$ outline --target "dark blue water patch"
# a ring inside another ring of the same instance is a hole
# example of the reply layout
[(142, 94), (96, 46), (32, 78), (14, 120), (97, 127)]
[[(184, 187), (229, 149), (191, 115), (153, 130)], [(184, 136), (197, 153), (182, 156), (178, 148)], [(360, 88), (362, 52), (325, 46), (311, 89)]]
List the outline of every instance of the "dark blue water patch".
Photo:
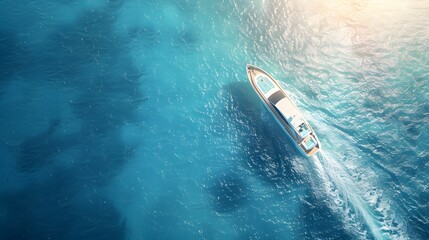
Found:
[(64, 87), (71, 87), (81, 93), (69, 102), (75, 115), (82, 122), (80, 130), (82, 148), (76, 162), (79, 175), (86, 183), (93, 186), (104, 186), (120, 172), (130, 157), (134, 154), (136, 146), (128, 146), (121, 141), (120, 127), (127, 123), (140, 121), (138, 110), (142, 103), (147, 100), (142, 94), (140, 88), (142, 75), (142, 71), (134, 66), (127, 53), (127, 40), (116, 36), (113, 29), (117, 16), (117, 11), (123, 1), (110, 1), (107, 7), (99, 10), (85, 12), (75, 23), (63, 26), (53, 38), (54, 47), (51, 52), (55, 52), (56, 49), (62, 49), (59, 59), (52, 55), (48, 57), (53, 61), (59, 60), (62, 64), (57, 67), (71, 65), (70, 71), (59, 71), (64, 73), (66, 82)]
[[(84, 144), (86, 148), (80, 150), (79, 157), (75, 161), (81, 165), (76, 168), (82, 168), (87, 176), (82, 176), (97, 185), (104, 185), (119, 172), (132, 154), (135, 146), (126, 146), (120, 141), (121, 137), (118, 133), (120, 127), (125, 123), (138, 121), (137, 110), (146, 99), (142, 95), (140, 88), (141, 71), (133, 66), (132, 62), (124, 51), (126, 41), (116, 38), (112, 30), (119, 1), (111, 1), (105, 9), (85, 12), (75, 23), (59, 26), (59, 33), (49, 36), (48, 44), (35, 46), (27, 56), (32, 64), (31, 71), (54, 73), (39, 80), (41, 85), (60, 80), (63, 84), (56, 85), (59, 89), (70, 88), (81, 93), (76, 97), (69, 96), (71, 106), (74, 113), (81, 121), (81, 129), (76, 129), (76, 134), (65, 136), (55, 134), (56, 124), (52, 123), (48, 129), (24, 140), (17, 148), (17, 167), (19, 171), (27, 173), (37, 171), (44, 167), (52, 165), (53, 160), (61, 163), (62, 159), (56, 159), (59, 152), (79, 144)], [(97, 146), (107, 147), (97, 154)]]
[(52, 72), (58, 72), (57, 76), (65, 87), (70, 87), (74, 89), (78, 89), (82, 92), (77, 98), (70, 101), (75, 114), (84, 121), (85, 131), (104, 132), (136, 119), (138, 106), (147, 99), (141, 94), (140, 85), (144, 70), (135, 67), (127, 54), (128, 39), (123, 39), (115, 35), (113, 28), (116, 18), (116, 8), (111, 7), (104, 9), (86, 12), (76, 23), (63, 26), (52, 37), (53, 47), (45, 52), (57, 54), (49, 54), (44, 61), (57, 68)]
[(143, 220), (140, 226), (143, 231), (143, 236), (138, 236), (138, 238), (147, 239), (198, 239), (197, 231), (195, 229), (189, 228), (189, 225), (185, 224), (183, 220), (183, 206), (177, 201), (177, 197), (170, 192), (160, 197), (153, 205), (148, 207), (148, 209), (143, 216)]
[(118, 56), (114, 63), (110, 63), (111, 68), (107, 69), (108, 63), (103, 63), (106, 68), (105, 70), (100, 69), (96, 69), (96, 72), (87, 75), (87, 82), (81, 83), (87, 86), (81, 90), (81, 95), (76, 99), (70, 102), (75, 114), (87, 123), (87, 127), (92, 126), (96, 127), (97, 131), (104, 131), (110, 128), (114, 128), (128, 122), (135, 122), (142, 119), (138, 119), (139, 114), (138, 109), (148, 98), (144, 96), (140, 87), (144, 75), (143, 71), (133, 66), (129, 59), (122, 56)]
[(171, 34), (171, 38), (165, 38), (164, 36), (165, 34), (164, 29), (162, 29), (157, 25), (147, 23), (147, 24), (131, 26), (128, 30), (128, 42), (134, 42), (134, 44), (139, 46), (139, 48), (153, 48), (157, 46), (163, 41), (168, 41), (168, 44), (174, 48), (183, 49), (194, 51), (197, 46), (199, 45), (200, 41), (198, 32), (187, 24), (185, 28), (180, 30), (177, 29), (166, 34)]
[[(45, 43), (34, 47), (26, 56), (31, 67), (22, 70), (29, 76), (40, 75), (39, 84), (62, 83), (55, 86), (61, 89), (68, 88), (81, 94), (68, 96), (74, 115), (65, 117), (81, 122), (80, 129), (75, 129), (76, 135), (66, 135), (58, 134), (58, 124), (53, 121), (48, 129), (26, 139), (17, 148), (17, 166), (19, 171), (38, 180), (23, 191), (18, 193), (2, 192), (0, 203), (6, 215), (0, 224), (3, 239), (125, 239), (126, 223), (107, 198), (100, 193), (105, 186), (120, 173), (130, 157), (134, 154), (136, 147), (123, 144), (120, 127), (127, 122), (137, 121), (136, 112), (141, 103), (145, 100), (140, 91), (141, 71), (133, 67), (132, 61), (126, 55), (126, 41), (115, 36), (112, 30), (119, 1), (111, 1), (105, 9), (84, 13), (76, 22), (58, 27)], [(64, 159), (58, 152), (78, 145), (75, 158), (69, 164), (63, 165)]]
[(10, 31), (14, 31), (18, 30), (22, 33), (26, 33), (30, 32), (35, 23), (39, 23), (46, 20), (46, 13), (41, 10), (41, 6), (46, 7), (50, 6), (52, 4), (48, 1), (43, 0), (38, 2), (37, 6), (32, 2), (22, 1), (18, 2), (11, 0), (2, 0), (0, 3), (0, 20), (2, 21), (1, 28), (6, 29)]
[(87, 185), (91, 186), (100, 187), (106, 186), (108, 184), (121, 172), (128, 161), (134, 154), (136, 152), (137, 146), (129, 145), (124, 144), (121, 139), (121, 134), (120, 130), (111, 130), (111, 131), (85, 136), (81, 143), (82, 148), (81, 151), (80, 156), (76, 161), (75, 169), (77, 173), (77, 177)]
[(128, 122), (139, 122), (139, 114), (138, 109), (148, 98), (143, 96), (135, 84), (131, 83), (123, 78), (117, 77), (117, 83), (110, 83), (106, 81), (105, 83), (93, 84), (88, 90), (83, 92), (78, 99), (72, 101), (71, 105), (74, 113), (84, 122), (82, 126), (84, 131), (88, 134), (95, 134), (102, 133), (111, 129), (117, 128)]
[(6, 85), (6, 81), (8, 80), (22, 68), (26, 66), (26, 49), (18, 39), (16, 32), (5, 30), (0, 30), (0, 60), (1, 64), (0, 65), (0, 79), (1, 87), (4, 87)]
[[(27, 46), (27, 50), (24, 55), (20, 54), (16, 54), (20, 52), (10, 46), (6, 46), (15, 52), (14, 62), (20, 62), (20, 57), (25, 58), (25, 64), (21, 64), (21, 73), (25, 78), (34, 80), (33, 76), (39, 76), (39, 80), (46, 80), (80, 84), (89, 80), (82, 74), (89, 64), (94, 64), (93, 69), (99, 67), (98, 62), (101, 59), (115, 58), (116, 54), (123, 51), (122, 39), (114, 35), (112, 29), (117, 16), (116, 12), (122, 4), (122, 1), (109, 1), (106, 7), (95, 10), (88, 10), (84, 12), (72, 23), (61, 24), (51, 22), (46, 18), (38, 24), (45, 26), (49, 26), (53, 30), (42, 34), (48, 34), (44, 40)], [(23, 21), (39, 22), (30, 15), (22, 14), (18, 18), (15, 24), (19, 24), (19, 21)], [(38, 13), (42, 15), (48, 15), (51, 13), (38, 9)], [(50, 6), (52, 3), (42, 2), (41, 6), (46, 5)], [(34, 7), (26, 7), (30, 10)]]
[(58, 81), (75, 86), (80, 86), (90, 81), (89, 77), (84, 74), (89, 70), (100, 73), (104, 70), (112, 70), (113, 65), (123, 59), (119, 56), (125, 56), (126, 46), (126, 40), (115, 35), (113, 28), (117, 17), (117, 11), (119, 7), (108, 3), (108, 6), (100, 9), (83, 12), (74, 22), (57, 25), (56, 28), (41, 45), (33, 48), (30, 58), (32, 63), (31, 71), (42, 72), (42, 73), (49, 72), (51, 75), (44, 78), (53, 81)]
[(44, 131), (34, 136), (30, 137), (26, 139), (18, 146), (17, 157), (17, 167), (19, 171), (26, 172), (30, 172), (34, 171), (42, 166), (47, 164), (48, 159), (53, 155), (58, 152), (56, 141), (52, 137), (58, 127), (60, 120), (53, 120), (48, 128)]
[[(0, 202), (4, 216), (2, 216), (0, 224), (0, 230), (3, 239), (7, 240), (18, 239), (117, 239), (125, 239), (126, 233), (126, 225), (122, 217), (107, 198), (92, 189), (83, 192), (74, 180), (73, 175), (66, 172), (54, 172), (51, 177), (44, 181), (40, 179), (22, 190), (12, 193), (2, 193), (0, 196)], [(66, 179), (64, 176), (71, 177)]]
[(53, 36), (52, 40), (64, 48), (66, 54), (67, 50), (71, 50), (70, 55), (74, 55), (80, 58), (80, 62), (85, 63), (84, 60), (92, 61), (101, 58), (107, 58), (116, 56), (121, 47), (121, 39), (113, 35), (113, 25), (115, 22), (115, 13), (104, 9), (103, 10), (89, 11), (83, 15), (74, 23), (61, 26)]
[[(350, 235), (350, 233), (346, 231), (343, 224), (340, 220), (338, 216), (333, 213), (326, 204), (325, 199), (321, 199), (315, 196), (313, 192), (307, 190), (304, 197), (303, 195), (300, 217), (299, 221), (303, 222), (302, 230), (300, 234), (299, 239), (335, 239), (343, 240), (350, 239), (358, 239), (358, 237)], [(366, 236), (367, 238), (371, 238), (371, 236)]]
[[(236, 224), (238, 230), (238, 237), (234, 239), (243, 239), (241, 240), (250, 239), (265, 239), (269, 240), (280, 239), (293, 239), (293, 234), (295, 233), (293, 230), (292, 236), (288, 235), (291, 234), (282, 227), (270, 221), (268, 221), (267, 217), (263, 215), (257, 211), (247, 211), (246, 213), (240, 216), (240, 218)], [(296, 219), (292, 220), (292, 221), (296, 222)], [(290, 224), (295, 226), (295, 223)], [(287, 219), (288, 222), (291, 219)]]
[[(36, 180), (23, 190), (15, 192), (0, 192), (0, 205), (4, 214), (0, 219), (0, 231), (4, 239), (124, 239), (126, 224), (107, 198), (103, 197), (102, 188), (108, 184), (121, 171), (127, 160), (136, 151), (131, 146), (127, 146), (122, 143), (118, 134), (111, 133), (107, 134), (101, 139), (94, 140), (88, 137), (81, 139), (84, 146), (79, 157), (74, 164), (65, 168), (59, 164), (55, 167), (42, 158), (48, 158), (54, 150), (49, 146), (39, 146), (35, 141), (47, 142), (53, 136), (59, 123), (53, 122), (47, 130), (26, 143), (30, 148), (27, 160), (31, 165), (35, 161), (42, 161), (33, 166), (31, 172), (25, 171), (26, 175), (30, 173)], [(36, 156), (42, 152), (49, 156), (41, 156), (41, 160), (30, 155), (32, 151)], [(45, 166), (45, 171), (39, 173), (36, 171)], [(62, 160), (54, 155), (53, 160)]]
[(179, 35), (182, 42), (186, 45), (194, 45), (198, 42), (198, 38), (197, 33), (193, 31), (188, 30), (186, 31), (181, 31)]
[(248, 196), (248, 189), (245, 183), (245, 181), (236, 174), (232, 173), (228, 174), (224, 174), (219, 177), (214, 179), (208, 190), (215, 211), (219, 213), (227, 213), (232, 212), (240, 208), (247, 202)]
[(61, 119), (53, 119), (50, 123), (49, 127), (44, 131), (28, 138), (15, 147), (11, 146), (16, 149), (16, 163), (17, 169), (21, 172), (29, 173), (40, 170), (43, 167), (51, 164), (57, 154), (79, 144), (81, 139), (79, 134), (71, 134), (60, 137), (56, 136), (57, 131), (61, 122)]
[[(127, 45), (128, 39), (123, 39), (117, 36), (113, 30), (117, 16), (117, 12), (123, 1), (110, 1), (106, 7), (97, 10), (87, 11), (80, 15), (76, 21), (67, 24), (53, 25), (57, 29), (43, 42), (24, 49), (13, 31), (5, 30), (0, 31), (0, 37), (2, 53), (0, 57), (3, 63), (0, 67), (2, 74), (1, 79), (8, 79), (14, 74), (19, 74), (20, 79), (35, 81), (47, 81), (57, 83), (59, 88), (70, 87), (74, 89), (88, 89), (90, 84), (97, 86), (111, 84), (116, 81), (116, 85), (111, 87), (121, 88), (118, 98), (125, 95), (129, 104), (133, 99), (136, 103), (142, 97), (138, 96), (139, 81), (137, 82), (141, 75), (141, 70), (133, 67), (132, 61), (127, 55)], [(121, 109), (127, 109), (131, 104), (118, 106)], [(107, 92), (106, 95), (113, 93)]]
[(177, 32), (175, 38), (171, 41), (173, 41), (173, 46), (190, 49), (193, 50), (198, 46), (199, 41), (197, 33), (193, 31), (189, 30), (185, 30)]
[(402, 123), (406, 126), (405, 127), (407, 134), (408, 139), (407, 140), (414, 145), (415, 142), (422, 132), (422, 131), (424, 128), (424, 123), (420, 122), (405, 121)]

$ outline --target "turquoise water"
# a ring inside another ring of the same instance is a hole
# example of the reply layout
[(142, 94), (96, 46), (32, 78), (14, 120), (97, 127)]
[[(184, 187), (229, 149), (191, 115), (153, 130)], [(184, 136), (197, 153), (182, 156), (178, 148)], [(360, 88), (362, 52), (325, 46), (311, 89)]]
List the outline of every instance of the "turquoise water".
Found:
[[(262, 1), (234, 0), (213, 2), (178, 0), (143, 1), (97, 0), (59, 1), (18, 1), (2, 0), (0, 4), (0, 82), (0, 150), (2, 155), (0, 173), (0, 232), (3, 239), (429, 239), (429, 26), (428, 1)], [(247, 63), (259, 66), (281, 81), (318, 134), (323, 149), (315, 158), (302, 157), (263, 107), (247, 80), (245, 67)]]

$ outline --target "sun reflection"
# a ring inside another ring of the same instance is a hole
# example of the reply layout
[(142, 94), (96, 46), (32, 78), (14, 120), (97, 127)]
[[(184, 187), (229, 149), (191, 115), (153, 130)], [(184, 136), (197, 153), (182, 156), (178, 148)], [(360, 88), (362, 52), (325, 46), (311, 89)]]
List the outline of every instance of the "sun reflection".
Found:
[(341, 19), (361, 25), (376, 24), (387, 24), (398, 21), (405, 16), (411, 5), (408, 1), (388, 0), (341, 0), (343, 1), (335, 0), (325, 0), (320, 2), (320, 10), (331, 17), (337, 19), (335, 20)]

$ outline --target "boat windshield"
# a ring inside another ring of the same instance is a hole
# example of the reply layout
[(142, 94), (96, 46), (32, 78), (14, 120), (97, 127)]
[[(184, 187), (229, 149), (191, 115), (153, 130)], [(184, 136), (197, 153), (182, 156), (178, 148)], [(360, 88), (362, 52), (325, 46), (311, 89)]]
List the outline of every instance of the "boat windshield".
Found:
[(309, 130), (307, 125), (303, 122), (297, 127), (299, 128), (296, 128), (296, 130), (301, 138), (305, 138), (310, 132), (310, 130)]
[(301, 116), (293, 115), (288, 120), (293, 127), (300, 139), (301, 138), (305, 138), (310, 132), (310, 131), (307, 125), (304, 121)]

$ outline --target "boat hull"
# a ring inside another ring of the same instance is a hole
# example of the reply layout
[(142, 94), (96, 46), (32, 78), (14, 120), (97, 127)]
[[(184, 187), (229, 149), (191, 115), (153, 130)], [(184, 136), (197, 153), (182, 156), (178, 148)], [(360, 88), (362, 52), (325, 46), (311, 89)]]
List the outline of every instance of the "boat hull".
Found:
[(288, 96), (284, 90), (272, 76), (263, 70), (255, 66), (247, 65), (247, 72), (250, 83), (259, 97), (262, 101), (265, 107), (270, 113), (299, 151), (302, 155), (309, 157), (315, 154), (320, 148), (320, 143), (312, 128), (302, 114)]

